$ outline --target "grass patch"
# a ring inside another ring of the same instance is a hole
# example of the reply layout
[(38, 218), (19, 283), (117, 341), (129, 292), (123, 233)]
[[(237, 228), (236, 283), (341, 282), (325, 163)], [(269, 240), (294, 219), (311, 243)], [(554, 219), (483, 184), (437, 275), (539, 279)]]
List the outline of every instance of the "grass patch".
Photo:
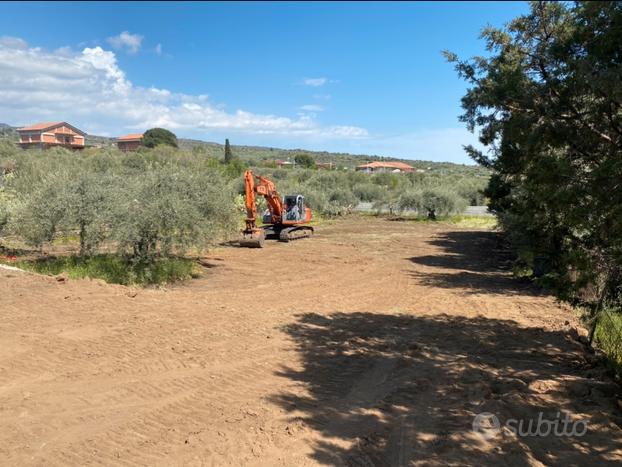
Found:
[(455, 215), (447, 218), (447, 222), (460, 227), (473, 228), (489, 228), (491, 229), (497, 227), (497, 221), (496, 217), (492, 216), (463, 215)]
[(607, 356), (609, 364), (618, 376), (622, 376), (622, 313), (609, 310), (603, 310), (599, 315), (594, 335), (594, 340)]
[(432, 220), (424, 216), (418, 216), (415, 214), (395, 214), (391, 215), (386, 213), (366, 212), (357, 213), (364, 217), (372, 217), (385, 218), (391, 220), (397, 221), (425, 223), (444, 223), (466, 228), (485, 228), (492, 229), (497, 226), (497, 221), (496, 217), (492, 216), (464, 215), (456, 215), (441, 217), (440, 215), (436, 220)]
[(15, 261), (12, 265), (27, 270), (48, 275), (57, 275), (65, 272), (69, 278), (77, 279), (82, 278), (94, 278), (101, 279), (107, 282), (125, 285), (147, 285), (171, 283), (190, 279), (199, 276), (198, 266), (194, 260), (179, 258), (158, 258), (152, 263), (132, 263), (118, 256), (101, 254), (83, 258), (76, 256), (53, 257), (28, 261)]
[(59, 236), (53, 239), (52, 244), (53, 245), (75, 245), (79, 244), (80, 240), (78, 234), (69, 234), (65, 235)]

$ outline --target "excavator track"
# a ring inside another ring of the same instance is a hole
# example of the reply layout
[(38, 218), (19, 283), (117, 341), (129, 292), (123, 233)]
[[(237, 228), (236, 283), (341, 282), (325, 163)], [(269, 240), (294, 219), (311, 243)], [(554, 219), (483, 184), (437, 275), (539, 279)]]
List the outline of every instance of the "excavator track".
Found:
[(307, 238), (313, 236), (314, 231), (313, 227), (307, 226), (294, 226), (292, 227), (284, 228), (280, 231), (279, 236), (279, 241), (283, 242), (287, 242), (303, 238)]

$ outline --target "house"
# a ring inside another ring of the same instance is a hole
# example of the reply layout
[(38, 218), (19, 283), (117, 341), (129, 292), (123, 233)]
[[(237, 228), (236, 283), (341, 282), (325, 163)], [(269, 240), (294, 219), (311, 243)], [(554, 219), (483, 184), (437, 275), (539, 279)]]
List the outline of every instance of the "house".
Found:
[(124, 151), (133, 151), (137, 149), (142, 146), (143, 134), (129, 134), (124, 136), (117, 138), (117, 145), (119, 150)]
[(292, 167), (296, 164), (290, 161), (285, 161), (278, 159), (274, 161), (277, 167), (280, 168), (287, 168)]
[(375, 173), (390, 172), (394, 173), (407, 172), (414, 172), (415, 168), (405, 163), (399, 162), (371, 162), (366, 164), (360, 165), (356, 167), (356, 171), (361, 171), (367, 173)]
[(65, 122), (44, 122), (17, 129), (20, 139), (20, 144), (22, 148), (39, 148), (43, 149), (56, 146), (77, 150), (85, 148), (85, 139), (86, 133)]
[(319, 169), (333, 170), (333, 166), (332, 162), (324, 163), (316, 162), (316, 168)]

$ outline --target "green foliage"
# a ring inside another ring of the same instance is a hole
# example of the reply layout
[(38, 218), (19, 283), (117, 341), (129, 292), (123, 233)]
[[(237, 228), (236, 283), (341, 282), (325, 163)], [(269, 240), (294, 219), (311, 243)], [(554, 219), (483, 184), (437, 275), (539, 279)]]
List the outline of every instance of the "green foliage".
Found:
[(615, 372), (622, 377), (622, 314), (618, 311), (606, 308), (601, 311), (597, 317), (596, 326), (594, 336), (594, 340), (599, 346), (608, 356), (610, 365)]
[(302, 154), (297, 154), (294, 159), (296, 164), (304, 168), (314, 168), (316, 163), (312, 156), (309, 156), (311, 155), (304, 153), (300, 153)]
[(437, 216), (443, 216), (443, 217), (461, 212), (466, 208), (467, 202), (456, 193), (448, 190), (432, 189), (428, 189), (421, 192), (420, 212), (427, 211), (427, 217), (431, 219), (436, 219)]
[(453, 215), (448, 218), (447, 221), (454, 225), (464, 228), (493, 229), (497, 227), (497, 221), (496, 217), (492, 216), (470, 215), (460, 215)]
[(236, 224), (233, 194), (220, 177), (204, 172), (193, 172), (170, 165), (155, 166), (139, 176), (129, 177), (123, 187), (123, 196), (117, 197), (113, 205), (113, 215), (115, 227), (112, 237), (123, 251), (127, 252), (138, 261), (150, 261), (157, 252), (169, 254), (176, 250), (183, 250), (192, 246), (200, 247), (215, 239), (224, 233), (233, 229)]
[(430, 219), (434, 220), (438, 216), (444, 217), (461, 212), (465, 209), (467, 202), (456, 193), (446, 189), (434, 188), (435, 189), (415, 190), (410, 190), (403, 193), (398, 200), (398, 206), (401, 211), (408, 210), (414, 210), (420, 215), (425, 215)]
[[(46, 151), (23, 150), (10, 142), (0, 141), (0, 227), (3, 237), (41, 249), (53, 248), (61, 242), (64, 250), (70, 250), (73, 259), (58, 259), (31, 266), (54, 273), (62, 266), (77, 276), (99, 277), (118, 283), (144, 283), (174, 274), (160, 271), (168, 258), (175, 258), (189, 251), (200, 250), (219, 241), (228, 239), (238, 230), (243, 214), (243, 183), (241, 175), (249, 165), (249, 159), (235, 157), (227, 164), (222, 164), (222, 145), (219, 153), (193, 149), (185, 150), (162, 144), (125, 153), (114, 148), (89, 148), (78, 153), (59, 148)], [(281, 194), (302, 194), (318, 218), (326, 218), (344, 215), (352, 211), (360, 201), (370, 202), (379, 207), (395, 207), (401, 193), (408, 190), (422, 190), (447, 186), (473, 185), (483, 188), (487, 179), (486, 173), (472, 168), (420, 174), (365, 174), (348, 170), (318, 170), (302, 168), (286, 169), (253, 166), (254, 172), (274, 179)]]
[(143, 145), (148, 148), (154, 148), (160, 145), (165, 145), (173, 147), (178, 147), (178, 143), (175, 134), (168, 130), (161, 128), (153, 128), (145, 132), (143, 136)]
[(110, 189), (115, 184), (111, 177), (93, 173), (87, 170), (76, 170), (64, 189), (60, 192), (66, 197), (63, 204), (67, 206), (64, 216), (64, 221), (71, 226), (77, 226), (79, 231), (80, 255), (84, 255), (94, 250), (106, 237), (108, 225), (110, 221), (110, 212), (114, 197)]
[(224, 172), (225, 176), (230, 179), (240, 177), (248, 167), (243, 161), (238, 158), (234, 157), (229, 163), (225, 165)]
[(134, 263), (153, 263), (158, 257), (182, 253), (191, 247), (201, 249), (235, 231), (238, 225), (231, 180), (225, 172), (231, 169), (209, 159), (194, 156), (164, 145), (132, 153), (124, 153), (110, 149), (77, 154), (63, 151), (46, 151), (44, 158), (39, 151), (23, 151), (18, 149), (0, 159), (0, 166), (12, 163), (13, 170), (0, 178), (0, 222), (4, 228), (28, 244), (40, 248), (61, 236), (65, 238), (76, 237), (79, 241), (78, 255), (97, 254), (102, 245), (108, 250), (116, 248)]
[(400, 199), (404, 194), (396, 190), (383, 190), (381, 196), (373, 202), (372, 207), (379, 215), (384, 209), (388, 209), (389, 213), (393, 214), (400, 211)]
[(10, 217), (11, 213), (11, 207), (9, 198), (0, 187), (0, 236), (2, 235), (3, 231), (9, 222)]
[(228, 139), (225, 140), (224, 153), (224, 163), (227, 164), (231, 163), (234, 158)]
[[(437, 214), (445, 216), (455, 212), (460, 212), (469, 201), (483, 202), (483, 190), (487, 183), (488, 177), (471, 174), (451, 174), (441, 175), (434, 173), (388, 173), (368, 174), (350, 171), (297, 169), (293, 170), (273, 169), (262, 167), (254, 172), (276, 181), (278, 190), (282, 195), (291, 194), (305, 194), (307, 203), (316, 213), (331, 217), (347, 214), (361, 202), (372, 203), (373, 208), (379, 212), (387, 210), (392, 213), (400, 211), (399, 200), (409, 192), (418, 193), (419, 200), (425, 191), (440, 196), (431, 206), (436, 210)], [(418, 202), (415, 207), (403, 207), (403, 209), (422, 209), (426, 216), (427, 210)], [(242, 192), (243, 186), (240, 181), (237, 192)], [(427, 198), (434, 197), (428, 193)]]
[(16, 210), (13, 230), (24, 239), (27, 244), (36, 247), (41, 247), (44, 243), (52, 241), (57, 231), (61, 228), (68, 207), (66, 194), (66, 188), (70, 180), (67, 174), (61, 170), (57, 170), (41, 177), (36, 184), (32, 186), (28, 192), (24, 193)]
[(583, 2), (571, 4), (556, 2), (533, 2), (529, 14), (517, 18), (504, 29), (486, 28), (483, 33), (490, 56), (461, 61), (452, 53), (445, 54), (470, 86), (462, 101), (464, 112), (462, 119), (472, 131), (478, 128), (480, 141), (491, 149), (486, 153), (467, 147), (473, 159), (494, 172), (485, 193), (525, 267), (558, 292), (559, 296), (595, 310), (604, 302), (621, 304), (622, 276), (622, 68), (620, 60), (620, 45), (622, 41), (622, 2)]
[(189, 259), (171, 257), (165, 258), (158, 258), (149, 263), (128, 261), (118, 256), (108, 254), (85, 257), (74, 256), (51, 258), (33, 261), (18, 261), (15, 265), (20, 268), (36, 272), (41, 274), (54, 275), (66, 273), (68, 277), (73, 279), (88, 278), (98, 278), (110, 283), (115, 283), (125, 285), (145, 285), (170, 283), (185, 280), (198, 275), (197, 264)]
[(364, 183), (357, 184), (353, 186), (353, 193), (360, 201), (365, 202), (373, 202), (382, 198), (384, 192), (383, 188), (375, 184), (368, 182), (362, 182)]

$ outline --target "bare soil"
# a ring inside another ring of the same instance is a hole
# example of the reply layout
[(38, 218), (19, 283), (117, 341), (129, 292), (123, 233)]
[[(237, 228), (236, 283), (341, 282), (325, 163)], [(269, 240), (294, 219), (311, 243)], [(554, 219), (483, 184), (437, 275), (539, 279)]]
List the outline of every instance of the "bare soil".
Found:
[[(65, 280), (0, 269), (0, 465), (344, 465), (367, 466), (438, 465), (615, 465), (622, 461), (622, 435), (617, 387), (579, 341), (574, 313), (530, 284), (511, 278), (495, 232), (466, 230), (445, 225), (354, 218), (319, 227), (315, 238), (286, 244), (271, 242), (263, 249), (223, 248), (204, 258), (205, 274), (199, 279), (164, 290), (139, 290), (87, 280)], [(500, 421), (554, 419), (561, 413), (589, 423), (585, 436), (518, 436), (505, 428), (490, 440), (471, 430), (475, 414), (493, 412)]]

